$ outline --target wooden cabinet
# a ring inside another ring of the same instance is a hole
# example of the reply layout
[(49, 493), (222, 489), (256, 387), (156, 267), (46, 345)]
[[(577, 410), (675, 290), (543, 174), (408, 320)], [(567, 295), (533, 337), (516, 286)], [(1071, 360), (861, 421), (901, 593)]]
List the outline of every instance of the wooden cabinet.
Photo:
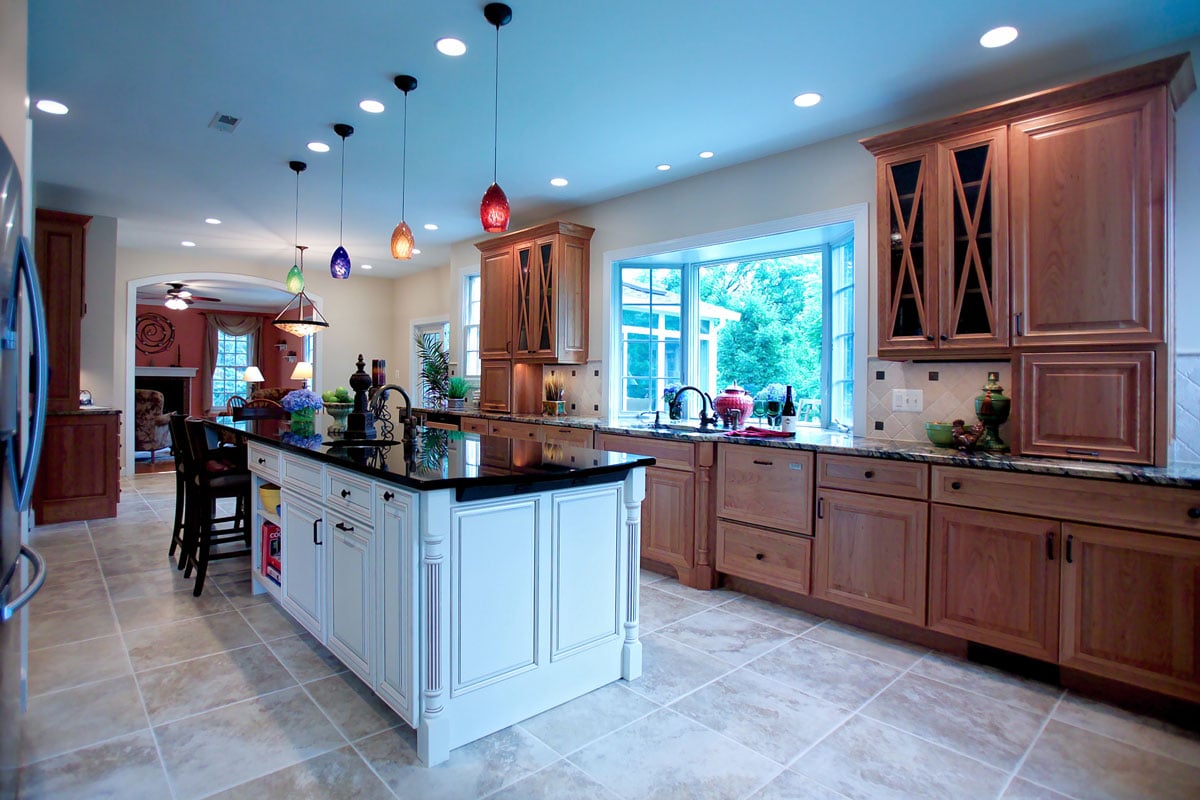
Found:
[(817, 483), (822, 487), (916, 499), (927, 499), (929, 491), (929, 469), (926, 464), (867, 457), (834, 455), (822, 453), (817, 460)]
[(812, 541), (811, 537), (795, 535), (718, 519), (717, 524), (716, 567), (719, 572), (737, 576), (804, 595), (809, 594), (811, 573)]
[(460, 423), (460, 429), (465, 432), (481, 434), (487, 435), (489, 422), (486, 418), (470, 417), (462, 417)]
[(120, 412), (77, 412), (71, 413), (51, 413), (47, 415), (42, 454), (37, 474), (32, 502), (36, 524), (41, 525), (72, 521), (116, 517), (120, 491), (119, 439), (120, 435)]
[(492, 436), (498, 436), (513, 439), (532, 441), (540, 441), (539, 425), (532, 423), (527, 423), (497, 420), (488, 420), (488, 434)]
[(48, 360), (50, 367), (47, 406), (49, 411), (70, 411), (79, 409), (81, 333), (81, 322), (86, 312), (85, 293), (86, 233), (91, 217), (37, 208), (35, 227), (35, 256), (43, 292), (47, 328)]
[(928, 626), (934, 629), (976, 642), (1052, 662), (1058, 657), (1058, 634), (1060, 526), (1058, 521), (934, 504), (930, 517)]
[(925, 624), (928, 527), (928, 506), (927, 502), (823, 489), (817, 491), (817, 515), (814, 547), (812, 595), (826, 600), (920, 626)]
[(328, 647), (368, 684), (372, 682), (375, 626), (375, 574), (374, 533), (372, 527), (356, 519), (328, 511), (327, 588)]
[(1190, 699), (1200, 701), (1200, 541), (1136, 533), (1109, 528), (1068, 523), (1063, 525), (1060, 664)]
[(1166, 86), (1103, 100), (1013, 123), (1010, 129), (1012, 200), (1013, 271), (1019, 344), (1147, 344), (1164, 342), (1164, 284), (1166, 273), (1166, 205), (1170, 172), (1168, 99)]
[(1107, 352), (1023, 353), (1019, 359), (1019, 382), (1015, 392), (1018, 404), (1017, 449), (1023, 454), (1148, 464), (1155, 463), (1159, 448), (1165, 445), (1165, 437), (1156, 437), (1155, 353), (1151, 351)]
[(505, 247), (481, 255), (480, 286), (481, 311), (480, 326), (480, 359), (511, 359), (513, 352), (512, 344), (513, 330), (513, 254), (511, 248)]
[(757, 446), (721, 444), (718, 448), (716, 493), (716, 515), (721, 518), (803, 534), (812, 534), (813, 453), (809, 452)]
[(289, 490), (285, 484), (281, 497), (282, 534), (281, 538), (282, 606), (317, 638), (324, 641), (326, 556), (324, 546), (326, 532), (323, 508)]
[(551, 424), (545, 424), (540, 426), (543, 441), (547, 443), (561, 444), (587, 448), (594, 448), (594, 438), (592, 429), (570, 427)]

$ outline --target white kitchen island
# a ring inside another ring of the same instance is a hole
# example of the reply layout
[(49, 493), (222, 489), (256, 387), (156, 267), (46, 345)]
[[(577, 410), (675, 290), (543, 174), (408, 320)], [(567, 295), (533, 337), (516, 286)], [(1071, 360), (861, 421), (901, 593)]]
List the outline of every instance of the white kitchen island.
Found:
[[(229, 424), (246, 435), (249, 467), (253, 473), (255, 532), (266, 524), (280, 527), (280, 584), (265, 575), (261, 535), (255, 537), (253, 572), (255, 586), (276, 596), (283, 608), (324, 644), (418, 732), (418, 755), (429, 766), (445, 761), (451, 750), (619, 679), (637, 679), (641, 671), (638, 613), (640, 505), (644, 495), (644, 457), (437, 431), (419, 431), (417, 451), (404, 460), (402, 448), (333, 449), (313, 437), (293, 437), (272, 420)], [(258, 486), (282, 486), (279, 509), (265, 507)]]

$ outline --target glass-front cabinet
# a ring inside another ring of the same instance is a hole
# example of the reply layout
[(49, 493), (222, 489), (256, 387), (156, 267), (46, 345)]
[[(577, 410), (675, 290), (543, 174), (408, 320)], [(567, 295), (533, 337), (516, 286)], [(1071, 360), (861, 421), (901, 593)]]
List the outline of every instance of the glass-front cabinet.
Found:
[(556, 289), (555, 250), (555, 237), (519, 245), (516, 249), (517, 263), (517, 278), (516, 357), (554, 360), (556, 356), (555, 349), (555, 328), (556, 318), (554, 302)]
[(879, 225), (879, 348), (881, 357), (888, 350), (925, 351), (937, 348), (937, 277), (935, 244), (937, 216), (929, 211), (930, 204), (936, 204), (937, 184), (935, 174), (936, 149), (927, 145), (905, 150), (877, 161), (877, 177)]

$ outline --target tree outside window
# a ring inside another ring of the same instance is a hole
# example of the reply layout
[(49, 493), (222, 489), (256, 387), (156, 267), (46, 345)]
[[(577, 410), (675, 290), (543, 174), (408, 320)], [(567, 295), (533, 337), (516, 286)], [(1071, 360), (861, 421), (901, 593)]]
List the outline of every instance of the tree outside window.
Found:
[(243, 379), (246, 368), (250, 365), (249, 348), (253, 336), (249, 334), (238, 336), (230, 335), (217, 330), (217, 349), (213, 375), (211, 408), (218, 409), (227, 407), (229, 397), (236, 396), (249, 397), (249, 385)]

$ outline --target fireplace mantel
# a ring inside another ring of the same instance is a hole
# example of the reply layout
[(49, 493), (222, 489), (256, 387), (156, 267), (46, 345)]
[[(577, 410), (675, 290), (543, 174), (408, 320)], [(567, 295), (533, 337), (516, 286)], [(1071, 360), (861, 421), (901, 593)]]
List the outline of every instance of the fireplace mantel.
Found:
[(163, 377), (194, 378), (197, 372), (197, 368), (191, 367), (163, 367), (137, 366), (135, 369), (135, 377)]

